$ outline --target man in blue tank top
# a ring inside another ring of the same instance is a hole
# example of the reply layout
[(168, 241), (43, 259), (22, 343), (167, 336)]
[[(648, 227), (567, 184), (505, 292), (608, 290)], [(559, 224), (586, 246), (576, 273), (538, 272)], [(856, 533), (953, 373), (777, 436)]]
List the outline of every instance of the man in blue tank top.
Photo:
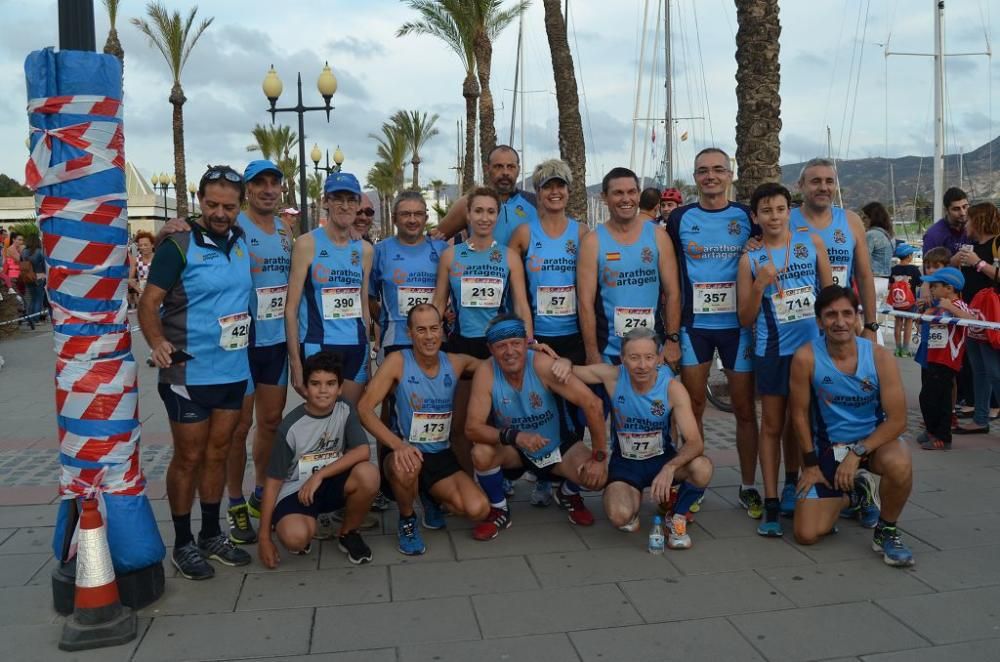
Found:
[[(175, 533), (172, 562), (184, 578), (199, 580), (215, 575), (206, 558), (236, 567), (251, 562), (248, 553), (235, 547), (219, 526), (220, 507), (225, 481), (225, 463), (250, 375), (247, 354), (251, 319), (248, 312), (252, 286), (250, 257), (243, 232), (235, 222), (245, 195), (242, 175), (226, 165), (211, 167), (200, 179), (198, 194), (202, 215), (185, 231), (173, 233), (161, 242), (151, 265), (147, 286), (139, 303), (139, 324), (152, 352), (151, 361), (160, 369), (158, 389), (168, 414), (175, 449), (167, 473), (167, 492)], [(191, 531), (191, 508), (197, 487), (203, 520), (197, 544)]]
[[(634, 329), (623, 338), (621, 367), (602, 363), (584, 366), (573, 366), (564, 358), (556, 362), (552, 368), (557, 377), (564, 378), (571, 372), (587, 384), (602, 384), (610, 395), (612, 404), (612, 447), (607, 483), (604, 493), (604, 507), (612, 524), (627, 533), (638, 530), (642, 491), (649, 486), (651, 499), (665, 509), (670, 499), (672, 487), (678, 486), (678, 498), (672, 509), (667, 544), (671, 549), (686, 549), (692, 546), (687, 529), (687, 515), (691, 506), (701, 498), (713, 475), (713, 464), (704, 454), (704, 444), (685, 388), (659, 360), (658, 341), (654, 331), (647, 329)], [(671, 437), (672, 422), (676, 422), (677, 428), (684, 441), (679, 450)]]
[[(483, 541), (493, 539), (512, 522), (502, 483), (503, 478), (516, 479), (529, 467), (540, 480), (564, 479), (577, 482), (592, 490), (603, 488), (607, 475), (607, 444), (601, 401), (578, 379), (572, 376), (563, 384), (552, 373), (553, 358), (541, 353), (529, 353), (525, 324), (516, 315), (506, 314), (494, 318), (487, 329), (487, 340), (492, 358), (483, 362), (474, 374), (465, 428), (467, 436), (473, 443), (472, 457), (477, 480), (491, 502), (490, 514), (473, 531), (473, 538)], [(580, 408), (584, 413), (591, 436), (593, 452), (569, 433), (554, 395)], [(570, 522), (580, 525), (592, 525), (594, 520), (579, 494), (566, 489), (565, 483), (557, 492), (558, 505), (568, 510)]]
[[(494, 238), (499, 244), (508, 245), (514, 230), (521, 225), (537, 218), (536, 194), (517, 188), (521, 165), (517, 151), (508, 145), (497, 145), (486, 157), (486, 170), (484, 174), (489, 186), (498, 193), (501, 203), (494, 232)], [(468, 222), (468, 209), (467, 196), (463, 195), (452, 204), (448, 212), (438, 225), (433, 235), (440, 239), (448, 239), (465, 230)]]
[(736, 442), (742, 478), (737, 500), (751, 518), (759, 519), (763, 512), (763, 501), (755, 486), (758, 448), (758, 434), (754, 395), (751, 329), (740, 327), (737, 311), (736, 284), (740, 259), (748, 239), (759, 234), (759, 228), (752, 222), (750, 210), (744, 205), (730, 201), (727, 195), (733, 180), (729, 156), (721, 149), (710, 147), (699, 152), (694, 161), (694, 176), (699, 195), (698, 202), (677, 208), (668, 218), (667, 229), (679, 256), (682, 299), (681, 326), (681, 379), (691, 399), (692, 407), (700, 430), (706, 403), (706, 391), (712, 361), (717, 352), (725, 373), (736, 422)]
[[(615, 167), (602, 180), (602, 196), (608, 207), (609, 219), (582, 239), (577, 265), (577, 290), (580, 327), (588, 365), (600, 362), (620, 363), (621, 338), (633, 328), (666, 329), (666, 342), (662, 350), (662, 359), (675, 370), (680, 358), (680, 299), (677, 264), (673, 247), (664, 230), (656, 225), (641, 220), (638, 214), (639, 186), (638, 177), (628, 168)], [(661, 299), (666, 301), (661, 314)]]
[[(822, 336), (800, 347), (792, 361), (790, 418), (796, 432), (805, 467), (797, 486), (798, 499), (793, 523), (797, 543), (811, 546), (833, 530), (838, 517), (846, 507), (861, 510), (881, 502), (881, 513), (875, 522), (872, 547), (889, 566), (906, 567), (914, 564), (913, 554), (902, 541), (896, 524), (910, 494), (912, 483), (912, 462), (908, 447), (899, 436), (905, 431), (907, 416), (903, 389), (897, 363), (885, 348), (856, 335), (859, 301), (852, 290), (834, 285), (821, 291), (815, 303), (815, 314)], [(881, 476), (877, 497), (872, 472)]]
[[(408, 311), (407, 327), (411, 345), (387, 356), (369, 383), (359, 403), (361, 423), (389, 452), (382, 458), (382, 467), (399, 507), (398, 550), (407, 555), (422, 554), (425, 550), (413, 506), (418, 492), (424, 508), (423, 523), (427, 529), (442, 529), (447, 524), (438, 504), (444, 505), (449, 512), (478, 522), (489, 515), (489, 504), (484, 493), (468, 474), (462, 471), (450, 443), (452, 428), (455, 389), (461, 376), (473, 372), (481, 361), (467, 355), (441, 352), (443, 337), (442, 319), (436, 308), (428, 303), (419, 303)], [(387, 426), (374, 411), (377, 404), (387, 399), (390, 392), (395, 392), (392, 420)]]

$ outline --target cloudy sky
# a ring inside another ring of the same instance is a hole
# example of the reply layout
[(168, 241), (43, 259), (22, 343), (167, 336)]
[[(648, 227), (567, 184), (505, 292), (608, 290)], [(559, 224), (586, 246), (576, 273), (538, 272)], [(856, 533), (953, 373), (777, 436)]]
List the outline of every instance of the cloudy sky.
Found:
[[(184, 71), (186, 138), (189, 172), (198, 173), (204, 164), (226, 162), (240, 168), (252, 157), (246, 150), (253, 125), (270, 121), (260, 83), (272, 62), (286, 85), (280, 104), (293, 104), (295, 74), (302, 71), (307, 105), (321, 103), (314, 81), (327, 60), (340, 80), (331, 123), (319, 112), (306, 117), (307, 148), (341, 146), (346, 155), (345, 169), (364, 176), (375, 159), (375, 145), (367, 136), (397, 109), (417, 109), (439, 114), (439, 134), (424, 151), (421, 179), (455, 181), (456, 122), (464, 116), (461, 65), (456, 55), (432, 37), (394, 37), (397, 27), (415, 15), (402, 3), (391, 0), (298, 0), (291, 2), (201, 0), (198, 15), (216, 19), (196, 47)], [(932, 153), (932, 58), (882, 56), (887, 39), (891, 50), (929, 52), (933, 47), (933, 0), (782, 0), (781, 9), (782, 163), (789, 163), (826, 153), (826, 127), (830, 126), (834, 154), (841, 158)], [(649, 129), (643, 123), (633, 158), (632, 132), (644, 7), (649, 4), (646, 68), (642, 81), (638, 117), (663, 115), (663, 41), (652, 56), (657, 3), (644, 0), (570, 0), (570, 40), (575, 56), (588, 154), (588, 182), (597, 181), (606, 169), (631, 162), (653, 176), (655, 167)], [(712, 143), (734, 151), (736, 14), (732, 0), (672, 0), (676, 116), (703, 118), (679, 120), (676, 133), (688, 132), (689, 139), (678, 147), (678, 177), (688, 172), (694, 151)], [(145, 10), (139, 0), (123, 0), (118, 28), (125, 52), (126, 155), (146, 175), (172, 168), (168, 69), (162, 57), (127, 20)], [(26, 128), (23, 63), (28, 52), (58, 42), (55, 0), (0, 0), (4, 36), (0, 47), (0, 121), (0, 172), (23, 179)], [(986, 56), (947, 57), (947, 152), (975, 148), (1000, 132), (1000, 61), (990, 66)], [(558, 154), (556, 104), (541, 1), (536, 0), (524, 18), (524, 146), (528, 165)], [(946, 51), (985, 51), (989, 37), (1000, 34), (1000, 11), (987, 0), (947, 0)], [(492, 82), (500, 141), (509, 139), (517, 32), (516, 23), (495, 43)], [(101, 3), (95, 0), (98, 48), (102, 47), (108, 26)], [(648, 102), (653, 59), (657, 67), (653, 103)], [(166, 5), (186, 12), (194, 2), (168, 0)], [(663, 146), (663, 124), (656, 126), (657, 144)], [(296, 116), (288, 114), (278, 120), (294, 124)], [(520, 127), (514, 141), (521, 147)]]

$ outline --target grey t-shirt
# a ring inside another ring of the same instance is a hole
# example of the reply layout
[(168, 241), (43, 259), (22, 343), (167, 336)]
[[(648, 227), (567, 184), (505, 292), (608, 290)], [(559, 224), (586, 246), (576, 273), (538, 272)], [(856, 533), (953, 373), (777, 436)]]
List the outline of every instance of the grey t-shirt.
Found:
[(278, 428), (267, 470), (268, 477), (284, 481), (278, 496), (278, 501), (299, 490), (311, 473), (355, 447), (369, 445), (354, 406), (342, 399), (338, 399), (330, 413), (325, 416), (313, 416), (307, 412), (304, 404), (297, 407), (284, 418)]

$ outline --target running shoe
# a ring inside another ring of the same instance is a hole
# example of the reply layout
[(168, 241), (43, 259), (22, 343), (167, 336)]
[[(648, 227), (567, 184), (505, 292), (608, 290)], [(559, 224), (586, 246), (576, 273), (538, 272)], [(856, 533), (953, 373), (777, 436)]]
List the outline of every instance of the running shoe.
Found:
[(375, 497), (370, 508), (371, 512), (383, 512), (389, 509), (392, 503), (391, 500), (386, 497), (384, 493), (380, 490)]
[(858, 517), (859, 511), (859, 507), (847, 506), (840, 511), (839, 517), (843, 519), (854, 519)]
[(320, 513), (317, 517), (317, 526), (313, 538), (319, 540), (329, 540), (335, 538), (335, 521), (333, 513)]
[(751, 487), (747, 489), (740, 489), (738, 495), (738, 501), (741, 507), (745, 508), (748, 516), (753, 519), (759, 519), (763, 516), (764, 510), (763, 500), (759, 492), (756, 488)]
[(231, 567), (247, 566), (251, 561), (251, 556), (244, 550), (238, 548), (232, 543), (227, 535), (221, 532), (216, 535), (206, 538), (199, 537), (197, 545), (202, 554), (206, 559), (213, 560)]
[(497, 537), (500, 531), (510, 527), (511, 523), (511, 516), (509, 508), (502, 508), (491, 507), (490, 512), (486, 519), (478, 524), (473, 528), (472, 535), (475, 540), (480, 541), (488, 541)]
[(690, 513), (696, 513), (700, 511), (701, 504), (703, 503), (705, 496), (703, 493), (690, 507), (689, 510)]
[(685, 516), (681, 515), (674, 515), (669, 522), (669, 531), (667, 541), (667, 547), (671, 549), (689, 549), (693, 545), (690, 537), (686, 530), (687, 526), (687, 520)]
[(515, 492), (514, 481), (504, 478), (502, 483), (505, 496), (509, 497), (513, 496)]
[(347, 555), (347, 559), (353, 564), (358, 565), (371, 562), (372, 558), (372, 551), (362, 538), (358, 530), (355, 530), (338, 536), (338, 548)]
[(421, 537), (417, 523), (416, 515), (412, 515), (409, 517), (399, 517), (397, 533), (398, 539), (398, 549), (402, 554), (410, 556), (425, 554), (426, 547)]
[(446, 527), (445, 513), (435, 501), (425, 492), (421, 491), (419, 495), (423, 508), (423, 514), (422, 521), (425, 528), (432, 530), (438, 530)]
[(251, 493), (247, 500), (247, 505), (250, 516), (259, 519), (261, 515), (261, 511), (262, 505), (260, 499), (257, 497), (255, 492), (251, 492)]
[(229, 539), (235, 544), (239, 545), (256, 543), (257, 537), (250, 519), (250, 514), (247, 502), (242, 504), (228, 508), (227, 513), (227, 520), (230, 526), (229, 533)]
[(880, 509), (878, 505), (872, 504), (861, 506), (859, 513), (860, 522), (862, 527), (868, 529), (874, 529), (878, 522), (880, 515)]
[(640, 526), (640, 522), (638, 512), (629, 522), (625, 524), (618, 527), (619, 530), (628, 533), (632, 533), (638, 530)]
[(305, 556), (311, 554), (311, 542), (306, 545), (306, 547), (299, 551), (294, 551), (290, 553), (298, 556)]
[(537, 480), (530, 496), (530, 502), (532, 506), (539, 507), (548, 507), (553, 502), (552, 487), (551, 482), (546, 480)]
[(796, 486), (793, 484), (788, 484), (786, 483), (782, 490), (780, 500), (780, 514), (787, 517), (793, 517), (797, 500)]
[(782, 537), (783, 533), (782, 526), (779, 520), (773, 521), (762, 521), (757, 528), (757, 534), (766, 537)]
[(926, 430), (922, 430), (915, 438), (916, 442), (921, 445), (929, 440), (929, 435)]
[(885, 564), (894, 567), (909, 567), (915, 564), (912, 552), (902, 541), (897, 527), (877, 527), (874, 533), (872, 545), (873, 552), (882, 553)]
[(521, 479), (525, 480), (529, 482), (536, 482), (537, 478), (536, 474), (532, 471), (528, 470), (522, 474)]
[(854, 487), (857, 498), (857, 509), (862, 525), (866, 528), (874, 528), (877, 523), (880, 513), (880, 500), (874, 475), (869, 471), (862, 469), (857, 472), (854, 482)]
[(583, 501), (582, 497), (578, 494), (567, 495), (563, 494), (561, 488), (554, 491), (556, 501), (560, 508), (568, 511), (568, 516), (571, 523), (581, 526), (589, 526), (593, 525), (595, 520), (593, 515), (586, 506)]
[(171, 556), (171, 561), (181, 576), (190, 580), (205, 580), (214, 576), (215, 570), (205, 559), (193, 540), (180, 547), (175, 548)]
[[(364, 530), (370, 530), (378, 527), (380, 523), (380, 519), (378, 515), (373, 512), (370, 512), (365, 515), (360, 528)], [(332, 520), (338, 522), (343, 522), (345, 511), (344, 509), (339, 509), (331, 513)]]

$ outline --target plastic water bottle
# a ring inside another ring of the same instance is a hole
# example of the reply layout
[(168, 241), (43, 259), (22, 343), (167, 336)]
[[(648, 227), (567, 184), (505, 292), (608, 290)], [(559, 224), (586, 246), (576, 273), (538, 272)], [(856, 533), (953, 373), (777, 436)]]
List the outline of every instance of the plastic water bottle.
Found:
[(655, 555), (660, 555), (664, 553), (665, 540), (663, 530), (662, 518), (657, 514), (653, 519), (653, 525), (649, 535), (648, 548), (649, 553)]

